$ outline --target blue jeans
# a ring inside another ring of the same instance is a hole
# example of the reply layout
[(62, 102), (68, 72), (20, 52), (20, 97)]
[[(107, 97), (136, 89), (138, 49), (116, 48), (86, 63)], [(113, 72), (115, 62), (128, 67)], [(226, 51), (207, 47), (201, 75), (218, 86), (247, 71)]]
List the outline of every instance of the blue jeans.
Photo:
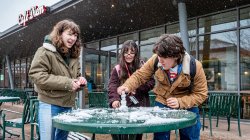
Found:
[(40, 140), (67, 140), (68, 132), (69, 131), (59, 130), (61, 129), (52, 128), (52, 117), (55, 116), (60, 113), (65, 112), (71, 111), (73, 109), (70, 107), (63, 107), (55, 105), (49, 104), (39, 101), (39, 106), (38, 119), (40, 135)]
[[(200, 138), (200, 131), (201, 127), (199, 111), (198, 107), (193, 107), (189, 109), (186, 110), (196, 113), (197, 117), (196, 116), (197, 122), (195, 125), (178, 130), (180, 131), (180, 139), (183, 140), (199, 140)], [(167, 132), (160, 132), (154, 133), (154, 140), (170, 140), (170, 131), (165, 131)], [(161, 108), (165, 107), (169, 108), (169, 107), (156, 101), (155, 104), (155, 106), (161, 107)]]

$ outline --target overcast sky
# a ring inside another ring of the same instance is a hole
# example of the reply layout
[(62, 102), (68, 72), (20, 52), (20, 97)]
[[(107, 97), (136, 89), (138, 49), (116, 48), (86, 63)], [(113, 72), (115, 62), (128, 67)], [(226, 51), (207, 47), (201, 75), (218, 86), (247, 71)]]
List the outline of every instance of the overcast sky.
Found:
[(28, 10), (33, 6), (39, 6), (39, 7), (43, 5), (48, 6), (50, 6), (56, 3), (61, 0), (0, 0), (0, 32), (2, 32), (15, 25), (18, 24), (18, 17), (20, 13), (24, 14), (24, 12)]

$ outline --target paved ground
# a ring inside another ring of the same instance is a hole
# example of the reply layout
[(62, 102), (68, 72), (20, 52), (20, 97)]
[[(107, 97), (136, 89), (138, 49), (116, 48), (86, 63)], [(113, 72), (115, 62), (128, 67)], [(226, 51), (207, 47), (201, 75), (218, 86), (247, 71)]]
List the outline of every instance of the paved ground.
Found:
[[(250, 120), (243, 120), (241, 121), (241, 125), (242, 137), (240, 137), (239, 138), (237, 121), (232, 120), (231, 123), (231, 130), (229, 131), (227, 131), (227, 121), (225, 120), (220, 120), (219, 123), (219, 127), (216, 127), (215, 125), (215, 121), (213, 121), (213, 134), (212, 138), (209, 134), (209, 128), (205, 128), (205, 129), (203, 132), (201, 129), (201, 140), (249, 140), (250, 138), (250, 131), (249, 133), (250, 127)], [(20, 111), (22, 110), (22, 106), (20, 105), (15, 105), (17, 104), (12, 105), (11, 103), (4, 103), (2, 106), (2, 108), (12, 109), (13, 110)], [(96, 135), (96, 140), (111, 140), (111, 139), (110, 135)], [(28, 124), (25, 125), (26, 139), (30, 139), (30, 125)], [(151, 134), (144, 134), (143, 139), (144, 140), (152, 140), (152, 136), (154, 136), (150, 133)], [(17, 137), (13, 137), (11, 138), (7, 138), (7, 140), (20, 140), (22, 139)], [(7, 118), (13, 118), (17, 116), (12, 114), (7, 113)], [(174, 131), (172, 131), (171, 136), (171, 140), (175, 140), (175, 136)], [(20, 134), (20, 129), (11, 129), (12, 131)], [(206, 125), (208, 125), (208, 120), (206, 120)], [(90, 134), (84, 134), (90, 136), (92, 135)]]

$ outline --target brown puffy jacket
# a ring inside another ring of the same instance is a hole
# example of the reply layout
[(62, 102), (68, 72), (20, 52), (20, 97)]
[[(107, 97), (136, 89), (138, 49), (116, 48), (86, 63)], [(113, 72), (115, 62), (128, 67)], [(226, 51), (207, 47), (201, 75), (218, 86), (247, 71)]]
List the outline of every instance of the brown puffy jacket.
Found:
[(124, 86), (128, 87), (130, 91), (132, 91), (149, 80), (152, 75), (154, 75), (156, 84), (153, 90), (156, 95), (156, 101), (166, 105), (166, 100), (170, 97), (176, 97), (179, 103), (180, 107), (180, 108), (185, 109), (200, 105), (201, 104), (206, 100), (208, 91), (206, 78), (205, 75), (204, 71), (200, 62), (196, 60), (196, 74), (194, 78), (194, 84), (191, 93), (189, 92), (189, 88), (188, 88), (191, 82), (190, 79), (190, 58), (189, 54), (186, 53), (183, 60), (182, 65), (182, 71), (172, 85), (171, 85), (169, 81), (166, 72), (160, 69), (160, 68), (155, 71), (154, 65), (155, 59), (156, 61), (157, 56), (156, 54), (151, 57), (142, 67), (142, 68), (134, 73), (133, 74), (123, 85)]

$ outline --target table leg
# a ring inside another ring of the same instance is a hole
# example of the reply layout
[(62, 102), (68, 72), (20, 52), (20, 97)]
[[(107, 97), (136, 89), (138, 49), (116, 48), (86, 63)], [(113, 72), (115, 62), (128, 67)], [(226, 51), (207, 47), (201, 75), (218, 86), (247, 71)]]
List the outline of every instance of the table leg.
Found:
[(128, 134), (130, 135), (126, 134), (112, 134), (111, 137), (112, 135), (112, 140), (136, 140), (136, 136), (138, 135), (134, 134)]

